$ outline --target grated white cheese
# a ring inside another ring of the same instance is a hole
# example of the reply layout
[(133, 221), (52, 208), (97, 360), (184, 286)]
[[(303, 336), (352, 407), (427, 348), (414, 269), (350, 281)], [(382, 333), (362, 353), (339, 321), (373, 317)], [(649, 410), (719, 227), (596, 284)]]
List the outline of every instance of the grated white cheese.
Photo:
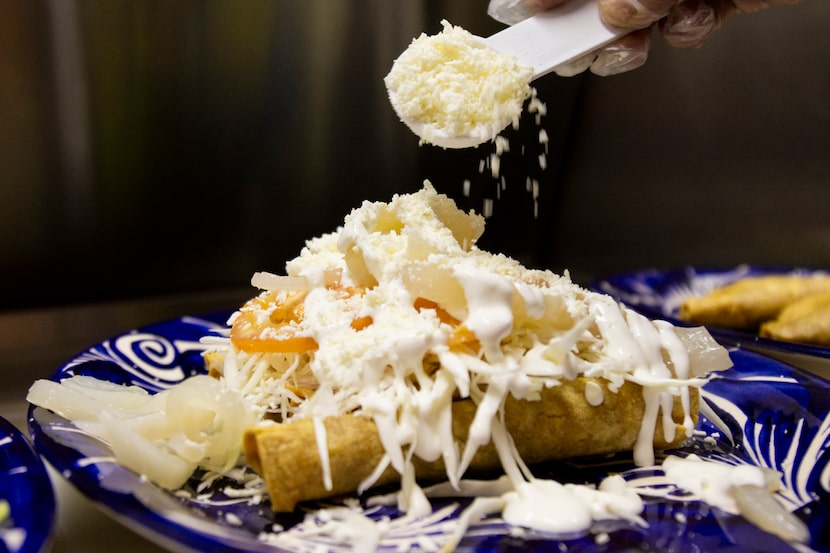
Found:
[[(480, 160), (478, 172), (483, 174), (486, 167), (490, 169), (490, 177), (498, 182), (495, 200), (501, 199), (501, 192), (507, 189), (507, 180), (502, 170), (502, 156), (511, 151), (509, 141), (506, 136), (500, 135), (495, 137), (493, 151)], [(541, 127), (541, 117), (546, 114), (546, 106), (538, 97), (536, 88), (531, 88), (531, 99), (528, 105), (528, 112), (535, 114), (535, 122), (537, 127)], [(545, 128), (539, 128), (538, 141), (542, 151), (538, 155), (538, 165), (543, 173), (548, 167), (547, 158), (549, 147), (549, 138)], [(532, 198), (533, 216), (537, 220), (539, 213), (538, 188)], [(493, 202), (488, 202), (485, 206), (485, 218), (492, 215), (494, 206)], [(526, 145), (522, 144), (519, 150), (523, 165), (526, 167), (525, 158)], [(465, 196), (469, 196), (470, 182), (465, 180), (463, 187)], [(531, 192), (530, 181), (531, 177), (527, 176), (526, 190)], [(513, 123), (513, 127), (518, 130), (520, 121), (517, 117)]]
[(485, 218), (491, 217), (493, 213), (493, 199), (485, 198), (483, 202), (482, 212)]
[(539, 130), (539, 143), (545, 145), (545, 148), (547, 152), (547, 146), (549, 143), (549, 137), (545, 129), (544, 128)]
[(524, 102), (530, 95), (530, 82), (533, 72), (532, 68), (519, 65), (514, 57), (500, 53), (467, 31), (444, 20), (442, 32), (432, 36), (422, 35), (412, 41), (408, 48), (396, 59), (389, 73), (384, 79), (392, 105), (399, 117), (425, 142), (445, 147), (469, 147), (491, 140), (508, 125), (518, 121)]

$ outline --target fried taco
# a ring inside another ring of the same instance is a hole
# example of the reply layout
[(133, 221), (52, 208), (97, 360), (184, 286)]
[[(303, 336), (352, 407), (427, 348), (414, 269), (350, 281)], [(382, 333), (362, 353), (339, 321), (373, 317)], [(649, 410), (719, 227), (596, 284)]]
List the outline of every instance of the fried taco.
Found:
[(710, 372), (730, 367), (728, 353), (702, 328), (679, 328), (663, 321), (651, 321), (609, 298), (575, 285), (567, 275), (526, 268), (514, 259), (480, 250), (475, 244), (485, 228), (483, 217), (464, 212), (427, 182), (419, 192), (394, 196), (390, 202), (365, 202), (349, 214), (339, 229), (308, 241), (299, 256), (287, 263), (285, 274), (257, 273), (251, 282), (262, 291), (231, 316), (230, 342), (205, 356), (210, 371), (254, 405), (262, 422), (246, 430), (243, 445), (248, 463), (266, 479), (273, 510), (292, 511), (299, 501), (362, 491), (384, 483), (401, 482), (400, 505), (404, 510), (419, 511), (421, 482), (439, 480), (456, 485), (466, 475), (501, 469), (515, 483), (533, 478), (529, 464), (580, 455), (632, 451), (637, 464), (653, 463), (655, 450), (678, 446), (692, 434), (698, 416), (697, 391)]

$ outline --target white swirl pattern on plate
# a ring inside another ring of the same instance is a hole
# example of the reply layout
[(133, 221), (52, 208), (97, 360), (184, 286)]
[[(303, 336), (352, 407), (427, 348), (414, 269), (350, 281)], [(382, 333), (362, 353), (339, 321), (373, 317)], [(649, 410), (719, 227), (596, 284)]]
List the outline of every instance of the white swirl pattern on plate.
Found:
[[(32, 407), (29, 426), (38, 450), (81, 491), (129, 526), (165, 544), (194, 551), (347, 551), (342, 526), (332, 531), (331, 512), (320, 514), (317, 510), (332, 503), (308, 503), (297, 513), (281, 517), (271, 513), (266, 500), (251, 492), (261, 485), (247, 469), (232, 478), (219, 478), (206, 489), (198, 489), (196, 478), (182, 492), (170, 493), (147, 483), (139, 476), (115, 463), (107, 446), (79, 431), (69, 422), (45, 410)], [(731, 464), (746, 463), (775, 469), (782, 472), (784, 488), (777, 499), (815, 526), (825, 523), (823, 514), (808, 512), (830, 492), (830, 384), (766, 357), (735, 348), (732, 354), (735, 367), (707, 384), (702, 395), (702, 415), (695, 438), (674, 454), (696, 453), (710, 460)], [(738, 518), (700, 504), (690, 494), (674, 489), (662, 499), (648, 499), (643, 515), (650, 525), (645, 529), (621, 522), (597, 524), (589, 535), (563, 540), (507, 527), (498, 517), (487, 518), (470, 528), (459, 550), (545, 550), (576, 547), (583, 551), (628, 551), (632, 546), (661, 550), (669, 540), (708, 551), (751, 552), (771, 537)], [(226, 313), (203, 318), (187, 318), (161, 323), (106, 340), (75, 357), (52, 376), (56, 381), (74, 374), (84, 374), (155, 390), (204, 371), (200, 353), (205, 349), (201, 336), (225, 332)], [(385, 526), (378, 548), (387, 551), (439, 549), (456, 528), (459, 513), (470, 499), (434, 500), (435, 513), (420, 520), (400, 515), (394, 507), (368, 506), (351, 498), (342, 507)], [(606, 459), (585, 459), (539, 466), (540, 478), (552, 473), (563, 482), (594, 482), (607, 473), (622, 473), (632, 486), (669, 486), (659, 467), (633, 468), (629, 454)], [(778, 551), (795, 550), (781, 541)]]
[[(154, 391), (174, 385), (188, 376), (182, 366), (178, 365), (181, 355), (191, 352), (201, 353), (211, 347), (201, 341), (200, 336), (196, 339), (171, 339), (164, 335), (147, 332), (132, 331), (104, 341), (81, 354), (65, 365), (65, 369), (70, 370), (77, 366), (97, 361), (113, 363), (126, 373), (132, 376), (132, 383)], [(181, 322), (203, 328), (207, 332), (219, 334), (226, 332), (226, 327), (213, 321), (191, 317), (184, 317)]]
[[(705, 392), (701, 395), (704, 402), (700, 410), (717, 431), (723, 434), (724, 443), (716, 447), (709, 441), (697, 445), (706, 451), (706, 459), (734, 466), (745, 464), (773, 469), (781, 474), (782, 487), (776, 494), (776, 499), (792, 512), (802, 508), (816, 500), (815, 487), (816, 481), (824, 492), (830, 492), (829, 469), (827, 462), (827, 448), (830, 443), (830, 418), (825, 418), (814, 433), (806, 433), (803, 419), (796, 421), (784, 439), (766, 441), (763, 436), (776, 433), (778, 422), (766, 420), (760, 422), (751, 420), (739, 406), (723, 397)], [(623, 474), (633, 487), (645, 487), (658, 486), (673, 489), (666, 494), (667, 498), (679, 500), (702, 500), (697, 495), (678, 488), (665, 478), (659, 466), (635, 468)], [(733, 438), (729, 435), (735, 423), (742, 429), (740, 435)], [(735, 453), (736, 439), (742, 442), (741, 455)], [(727, 415), (734, 420), (733, 426), (724, 422), (723, 415)], [(779, 379), (772, 378), (771, 382), (780, 383)]]

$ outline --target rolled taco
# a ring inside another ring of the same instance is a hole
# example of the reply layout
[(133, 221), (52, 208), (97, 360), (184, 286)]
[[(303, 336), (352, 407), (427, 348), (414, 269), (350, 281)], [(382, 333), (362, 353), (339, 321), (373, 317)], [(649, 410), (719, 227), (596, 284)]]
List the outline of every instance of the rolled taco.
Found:
[[(320, 431), (310, 419), (253, 427), (244, 432), (243, 447), (247, 461), (266, 481), (272, 509), (278, 512), (292, 512), (299, 502), (361, 491), (365, 487), (396, 483), (402, 476), (385, 462), (385, 450), (376, 425), (369, 417), (347, 414), (323, 419), (329, 469), (324, 468), (324, 458), (313, 445)], [(585, 456), (634, 450), (645, 411), (642, 388), (629, 382), (613, 393), (601, 379), (580, 377), (563, 385), (544, 390), (538, 400), (530, 401), (507, 398), (504, 406), (506, 431), (513, 439), (517, 455), (528, 464)], [(655, 428), (653, 446), (657, 449), (668, 449), (680, 446), (687, 438), (682, 405), (679, 400), (673, 404), (671, 429), (664, 432), (662, 424)], [(452, 402), (453, 439), (460, 452), (467, 440), (469, 427), (475, 415), (476, 406), (470, 399)], [(468, 468), (469, 476), (491, 474), (501, 468), (499, 454), (492, 441), (477, 450)], [(428, 462), (417, 457), (413, 460), (416, 477), (426, 483), (447, 479), (446, 468), (442, 458)], [(696, 423), (698, 394), (695, 389), (691, 395), (692, 420)], [(592, 406), (598, 393), (602, 395), (600, 402)], [(326, 487), (326, 471), (332, 484)], [(372, 476), (380, 468), (379, 476)]]
[(244, 448), (249, 464), (266, 479), (273, 510), (291, 510), (300, 501), (365, 490), (379, 484), (401, 481), (400, 507), (418, 510), (418, 482), (445, 479), (455, 485), (468, 474), (500, 469), (515, 483), (534, 477), (527, 464), (574, 456), (632, 450), (637, 464), (653, 463), (655, 450), (677, 446), (692, 434), (697, 416), (697, 388), (705, 383), (707, 373), (731, 366), (727, 352), (702, 328), (677, 328), (664, 321), (651, 321), (603, 295), (580, 288), (566, 275), (526, 268), (507, 256), (485, 252), (475, 245), (484, 228), (483, 217), (462, 211), (427, 183), (418, 193), (394, 196), (390, 202), (366, 202), (351, 212), (336, 231), (308, 241), (300, 255), (287, 263), (285, 274), (258, 273), (251, 282), (263, 291), (232, 316), (229, 344), (206, 356), (210, 370), (257, 409), (262, 423), (245, 431)]

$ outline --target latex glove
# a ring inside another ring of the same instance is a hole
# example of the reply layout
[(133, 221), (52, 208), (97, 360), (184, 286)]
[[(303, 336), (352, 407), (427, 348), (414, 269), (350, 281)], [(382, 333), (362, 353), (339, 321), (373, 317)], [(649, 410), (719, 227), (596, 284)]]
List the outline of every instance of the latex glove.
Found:
[[(711, 33), (725, 21), (728, 16), (737, 13), (751, 13), (774, 5), (795, 4), (802, 0), (599, 0), (600, 14), (607, 25), (627, 29), (640, 29), (658, 23), (661, 34), (672, 47), (699, 47)], [(563, 1), (539, 0), (534, 7), (544, 9), (559, 5)]]
[[(651, 29), (656, 26), (669, 45), (676, 47), (695, 47), (701, 45), (710, 34), (730, 15), (737, 12), (751, 13), (769, 6), (798, 3), (802, 0), (598, 0), (602, 19), (609, 25), (624, 29), (632, 29), (633, 32), (598, 50), (555, 69), (556, 73), (562, 76), (572, 76), (587, 70), (602, 76), (617, 74), (640, 67), (646, 62), (650, 45)], [(490, 0), (488, 14), (498, 21), (512, 25), (538, 12), (563, 4), (568, 0)]]
[[(572, 76), (590, 69), (593, 73), (604, 76), (632, 70), (644, 64), (647, 58), (650, 41), (650, 33), (647, 29), (633, 32), (602, 48), (554, 69), (554, 72), (561, 76)], [(490, 0), (487, 13), (496, 20), (509, 25), (517, 23), (531, 16), (535, 13), (549, 9), (564, 3), (568, 0)]]

